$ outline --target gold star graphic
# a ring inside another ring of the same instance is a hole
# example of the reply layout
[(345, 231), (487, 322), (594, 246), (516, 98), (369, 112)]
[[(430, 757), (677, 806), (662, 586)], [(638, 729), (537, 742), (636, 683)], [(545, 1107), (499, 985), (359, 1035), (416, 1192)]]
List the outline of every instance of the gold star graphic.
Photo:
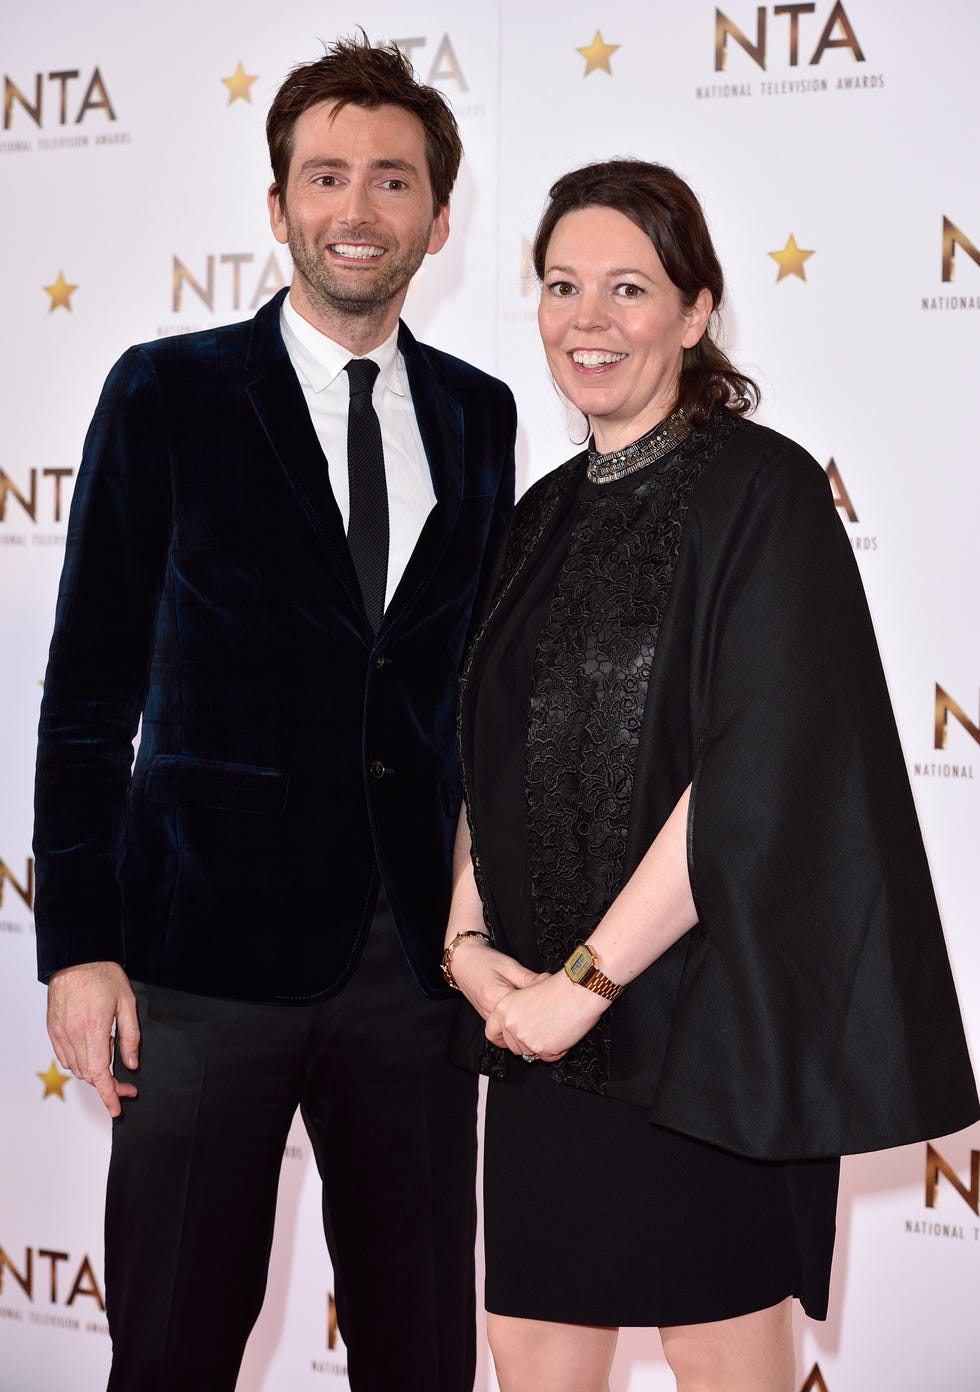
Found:
[(610, 59), (612, 54), (617, 51), (620, 45), (605, 44), (601, 32), (597, 29), (591, 44), (586, 47), (581, 47), (576, 49), (586, 60), (586, 68), (583, 76), (587, 76), (592, 72), (600, 69), (611, 75)]
[(767, 253), (777, 262), (780, 268), (777, 278), (777, 284), (785, 277), (794, 275), (806, 282), (804, 264), (807, 259), (814, 254), (814, 250), (805, 250), (798, 247), (795, 236), (791, 233), (782, 251), (771, 251)]
[(51, 1096), (57, 1096), (63, 1101), (65, 1100), (63, 1090), (66, 1083), (71, 1080), (71, 1075), (61, 1073), (55, 1060), (52, 1060), (49, 1070), (45, 1072), (40, 1072), (36, 1074), (44, 1084), (43, 1100)]
[(72, 308), (70, 298), (79, 285), (67, 283), (62, 272), (59, 271), (57, 278), (53, 284), (43, 287), (51, 298), (49, 312), (53, 312), (56, 308), (61, 307), (71, 312)]
[(244, 71), (243, 64), (239, 61), (236, 69), (232, 76), (220, 79), (229, 89), (228, 105), (239, 99), (252, 103), (250, 88), (258, 79), (258, 75), (249, 75)]

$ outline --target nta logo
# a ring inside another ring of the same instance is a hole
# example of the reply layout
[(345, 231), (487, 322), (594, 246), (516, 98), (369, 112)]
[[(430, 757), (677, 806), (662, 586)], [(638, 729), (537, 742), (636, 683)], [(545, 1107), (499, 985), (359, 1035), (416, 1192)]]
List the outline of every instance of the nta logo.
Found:
[(62, 468), (45, 468), (41, 470), (32, 467), (29, 471), (29, 483), (26, 493), (19, 488), (4, 470), (0, 467), (0, 523), (7, 521), (8, 498), (11, 494), (32, 522), (37, 522), (38, 500), (38, 475), (52, 479), (53, 522), (62, 522), (63, 503), (62, 480), (74, 477), (74, 470)]
[[(767, 69), (768, 6), (757, 6), (755, 42), (751, 40), (738, 25), (718, 8), (715, 13), (715, 71), (727, 70), (728, 38), (733, 39), (761, 69)], [(828, 49), (847, 48), (856, 62), (865, 62), (864, 54), (842, 3), (838, 0), (830, 11), (809, 61), (810, 66), (817, 65)], [(787, 3), (772, 6), (772, 15), (777, 18), (787, 17), (786, 35), (789, 67), (799, 66), (801, 16), (814, 14), (817, 8), (816, 3)]]
[(976, 1215), (980, 1216), (980, 1151), (971, 1150), (971, 1171), (969, 1188), (963, 1184), (955, 1172), (949, 1164), (932, 1145), (927, 1143), (926, 1151), (925, 1200), (926, 1207), (935, 1208), (938, 1202), (940, 1174), (945, 1177)]
[[(460, 93), (468, 91), (468, 85), (448, 34), (444, 33), (437, 47), (428, 73), (424, 80), (426, 84), (432, 86), (450, 81), (455, 82)], [(393, 41), (419, 72), (414, 55), (415, 50), (427, 47), (428, 39), (424, 37), (397, 38)]]
[[(206, 255), (204, 275), (199, 281), (179, 257), (173, 256), (172, 285), (172, 309), (176, 314), (183, 310), (183, 294), (185, 286), (196, 294), (211, 313), (215, 311), (216, 265), (230, 266), (231, 308), (235, 312), (241, 308), (242, 294), (242, 268), (254, 262), (255, 258), (251, 252)], [(270, 251), (247, 308), (254, 311), (287, 283), (274, 253)]]
[[(2, 1246), (0, 1246), (0, 1293), (4, 1292), (4, 1273), (9, 1272), (31, 1302), (35, 1300), (35, 1258), (49, 1262), (47, 1288), (49, 1304), (58, 1304), (61, 1298), (60, 1292), (59, 1269), (60, 1263), (71, 1261), (70, 1253), (48, 1249), (35, 1249), (27, 1247), (19, 1270)], [(70, 1307), (80, 1295), (95, 1299), (100, 1311), (104, 1311), (105, 1303), (89, 1257), (83, 1255), (63, 1304)]]
[(829, 481), (836, 506), (847, 520), (852, 523), (857, 523), (859, 519), (840, 471), (833, 456), (825, 467), (825, 471)]
[[(173, 309), (176, 316), (184, 307), (184, 290), (185, 284), (214, 314), (214, 266), (230, 266), (231, 309), (241, 309), (242, 293), (242, 266), (250, 266), (255, 258), (251, 252), (225, 252), (218, 256), (206, 256), (203, 285), (178, 256), (174, 256), (173, 286)], [(285, 278), (276, 259), (276, 252), (269, 252), (269, 258), (263, 266), (248, 308), (256, 309), (285, 286)]]
[(957, 246), (978, 265), (980, 265), (980, 249), (944, 214), (942, 237), (942, 279), (945, 284), (953, 282), (955, 274), (955, 253)]
[(948, 730), (948, 721), (950, 714), (976, 742), (980, 744), (980, 727), (971, 720), (960, 705), (937, 683), (935, 689), (935, 723), (934, 746), (937, 750), (947, 750)]
[(28, 858), (26, 862), (26, 871), (23, 883), (19, 882), (4, 861), (0, 858), (0, 908), (3, 904), (5, 883), (9, 881), (10, 884), (29, 910), (33, 911), (34, 899), (34, 862), (32, 858)]
[(58, 125), (65, 126), (69, 121), (69, 113), (74, 111), (73, 124), (80, 124), (90, 111), (103, 110), (111, 121), (117, 120), (106, 86), (97, 66), (89, 78), (80, 102), (75, 106), (75, 91), (68, 88), (82, 77), (79, 69), (35, 73), (33, 99), (7, 75), (4, 76), (4, 104), (3, 127), (5, 131), (11, 129), (14, 117), (15, 103), (30, 117), (38, 128), (45, 128), (45, 106), (50, 111), (52, 102), (56, 103)]

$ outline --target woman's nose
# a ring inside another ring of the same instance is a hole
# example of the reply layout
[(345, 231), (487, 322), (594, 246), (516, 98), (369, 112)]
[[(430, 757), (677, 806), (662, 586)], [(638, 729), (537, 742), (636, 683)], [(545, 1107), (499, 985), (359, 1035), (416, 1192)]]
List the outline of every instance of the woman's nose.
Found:
[(609, 323), (608, 310), (601, 291), (584, 289), (576, 299), (573, 325), (580, 330), (593, 329), (601, 329)]

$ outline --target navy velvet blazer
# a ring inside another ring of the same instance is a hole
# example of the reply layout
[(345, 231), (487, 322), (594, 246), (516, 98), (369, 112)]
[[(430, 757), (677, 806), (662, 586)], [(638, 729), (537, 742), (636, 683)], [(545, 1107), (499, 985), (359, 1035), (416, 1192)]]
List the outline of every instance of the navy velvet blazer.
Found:
[[(367, 622), (324, 458), (279, 330), (280, 294), (249, 322), (133, 347), (113, 367), (90, 428), (76, 487), (41, 715), (36, 802), (36, 919), (40, 975), (91, 960), (119, 960), (134, 979), (211, 995), (254, 1001), (301, 1002), (324, 997), (342, 986), (356, 963), (380, 868), (415, 976), (428, 995), (443, 994), (438, 962), (449, 902), (451, 846), (461, 798), (454, 739), (457, 673), (471, 621), (513, 502), (514, 402), (505, 385), (455, 358), (416, 343), (403, 325), (399, 339), (437, 500), (376, 636)], [(134, 768), (132, 741), (143, 722)]]

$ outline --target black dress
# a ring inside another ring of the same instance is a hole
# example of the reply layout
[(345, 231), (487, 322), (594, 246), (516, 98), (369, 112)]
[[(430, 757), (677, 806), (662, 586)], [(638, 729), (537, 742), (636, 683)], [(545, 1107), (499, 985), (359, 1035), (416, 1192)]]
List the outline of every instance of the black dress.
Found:
[[(558, 1081), (560, 1071), (507, 1056), (499, 1061), (488, 1094), (485, 1149), (486, 1304), (492, 1313), (572, 1323), (657, 1326), (718, 1320), (769, 1307), (793, 1293), (812, 1317), (825, 1318), (834, 1235), (839, 1160), (833, 1158), (787, 1163), (749, 1159), (649, 1122), (649, 1109)], [(482, 646), (472, 694), (474, 729), (493, 729), (493, 740), (476, 740), (471, 778), (479, 823), (493, 831), (482, 838), (482, 883), (494, 923), (506, 925), (506, 948), (529, 968), (544, 969), (536, 937), (528, 841), (525, 751), (529, 704), (538, 644), (576, 523), (598, 498), (638, 488), (652, 469), (671, 467), (668, 459), (601, 489), (585, 480), (564, 503), (510, 610)]]

